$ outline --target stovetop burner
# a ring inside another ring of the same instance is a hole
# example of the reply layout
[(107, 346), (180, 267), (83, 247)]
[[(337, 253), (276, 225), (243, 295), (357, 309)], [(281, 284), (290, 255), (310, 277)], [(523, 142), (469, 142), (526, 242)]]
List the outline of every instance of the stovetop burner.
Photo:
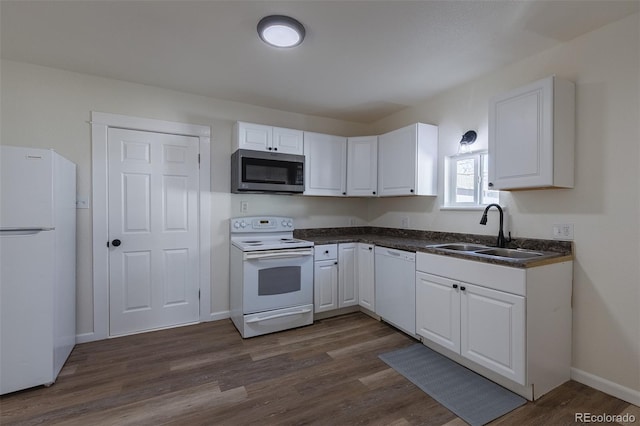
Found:
[(274, 250), (312, 247), (314, 242), (300, 240), (293, 237), (293, 223), (291, 218), (270, 216), (266, 217), (245, 217), (232, 219), (230, 223), (231, 239), (232, 245), (243, 251)]

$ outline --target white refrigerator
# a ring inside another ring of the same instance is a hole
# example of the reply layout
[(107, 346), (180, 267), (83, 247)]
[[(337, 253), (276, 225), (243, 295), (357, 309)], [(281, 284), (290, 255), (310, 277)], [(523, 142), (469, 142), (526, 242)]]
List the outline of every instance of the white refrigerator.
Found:
[(54, 382), (75, 344), (76, 326), (76, 165), (51, 150), (19, 147), (0, 146), (0, 395), (40, 385), (49, 385)]

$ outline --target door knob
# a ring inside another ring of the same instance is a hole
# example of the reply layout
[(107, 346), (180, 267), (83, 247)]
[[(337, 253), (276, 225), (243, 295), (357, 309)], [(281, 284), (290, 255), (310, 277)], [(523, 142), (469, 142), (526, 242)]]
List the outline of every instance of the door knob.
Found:
[(112, 246), (117, 247), (121, 245), (121, 240), (117, 239), (114, 239), (112, 242)]

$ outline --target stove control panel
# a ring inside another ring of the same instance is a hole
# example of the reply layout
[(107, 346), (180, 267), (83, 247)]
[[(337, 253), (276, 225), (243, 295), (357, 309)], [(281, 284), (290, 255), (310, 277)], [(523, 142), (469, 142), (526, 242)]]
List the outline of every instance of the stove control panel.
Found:
[(270, 232), (293, 231), (294, 229), (293, 218), (270, 216), (268, 217), (250, 217), (232, 218), (230, 222), (231, 233), (246, 232)]

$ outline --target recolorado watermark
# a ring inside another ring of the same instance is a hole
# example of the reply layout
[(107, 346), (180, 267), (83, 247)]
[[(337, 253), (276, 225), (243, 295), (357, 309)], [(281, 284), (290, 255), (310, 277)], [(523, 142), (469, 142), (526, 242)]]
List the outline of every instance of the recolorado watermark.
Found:
[(622, 414), (598, 414), (583, 412), (585, 413), (575, 413), (574, 418), (574, 422), (591, 423), (636, 423), (636, 415), (628, 413)]

